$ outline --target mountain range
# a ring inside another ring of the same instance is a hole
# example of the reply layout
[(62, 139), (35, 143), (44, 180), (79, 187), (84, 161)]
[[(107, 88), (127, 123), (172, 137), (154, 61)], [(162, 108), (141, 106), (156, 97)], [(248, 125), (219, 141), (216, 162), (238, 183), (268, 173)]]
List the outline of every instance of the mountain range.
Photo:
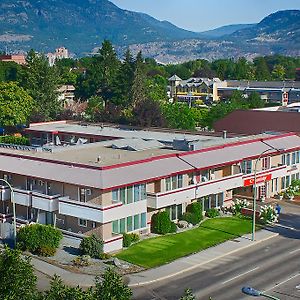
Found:
[(112, 41), (120, 53), (129, 45), (134, 52), (142, 50), (144, 55), (153, 57), (162, 62), (176, 62), (199, 58), (213, 59), (227, 57), (245, 56), (250, 58), (259, 55), (278, 53), (289, 55), (300, 55), (300, 10), (281, 11), (268, 16), (257, 24), (242, 24), (225, 26), (209, 31), (198, 33), (182, 29), (166, 21), (160, 21), (146, 14), (121, 9), (107, 0), (1, 0), (0, 7), (0, 49), (7, 49), (12, 52), (27, 51), (31, 48), (44, 52), (49, 52), (60, 46), (65, 46), (72, 52), (79, 56), (85, 55), (94, 51), (99, 47), (104, 39), (108, 39)]

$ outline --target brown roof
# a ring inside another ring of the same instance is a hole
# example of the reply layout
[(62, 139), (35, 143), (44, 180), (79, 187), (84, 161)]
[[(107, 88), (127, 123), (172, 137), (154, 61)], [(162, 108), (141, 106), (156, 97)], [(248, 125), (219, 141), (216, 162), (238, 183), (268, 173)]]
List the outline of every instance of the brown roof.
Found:
[(300, 113), (296, 112), (269, 111), (249, 110), (238, 110), (231, 113), (222, 119), (215, 122), (214, 127), (215, 131), (223, 131), (225, 130), (231, 133), (246, 134), (257, 134), (268, 131), (277, 132), (300, 132)]

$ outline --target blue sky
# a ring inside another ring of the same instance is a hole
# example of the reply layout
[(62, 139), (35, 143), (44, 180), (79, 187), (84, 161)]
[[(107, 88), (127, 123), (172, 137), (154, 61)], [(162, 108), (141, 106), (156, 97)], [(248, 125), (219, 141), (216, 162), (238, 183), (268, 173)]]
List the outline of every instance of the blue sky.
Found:
[(203, 31), (225, 25), (234, 24), (256, 23), (269, 14), (279, 10), (294, 9), (300, 9), (300, 0), (217, 0), (213, 1), (207, 0), (109, 0), (122, 8), (135, 11), (144, 12), (160, 20), (167, 20), (180, 27), (195, 31)]

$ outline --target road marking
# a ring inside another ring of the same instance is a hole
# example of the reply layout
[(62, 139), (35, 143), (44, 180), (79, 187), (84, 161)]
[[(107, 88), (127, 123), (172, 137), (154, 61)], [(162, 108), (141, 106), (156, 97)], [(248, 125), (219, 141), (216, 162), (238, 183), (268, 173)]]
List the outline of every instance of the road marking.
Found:
[(274, 285), (274, 286), (264, 291), (264, 292), (269, 291), (289, 281), (299, 276), (300, 274), (300, 273), (298, 273), (296, 274), (291, 277), (290, 277), (287, 279)]
[(293, 227), (292, 227), (280, 224), (276, 224), (277, 227), (280, 227), (291, 230), (297, 230)]
[(297, 250), (294, 250), (288, 253), (291, 254), (292, 254), (300, 251), (300, 249), (295, 249)]
[(224, 284), (225, 284), (229, 282), (245, 275), (258, 269), (260, 268), (258, 267), (256, 267), (252, 269), (247, 271), (248, 272), (245, 272), (234, 277), (230, 279), (223, 282), (221, 283)]

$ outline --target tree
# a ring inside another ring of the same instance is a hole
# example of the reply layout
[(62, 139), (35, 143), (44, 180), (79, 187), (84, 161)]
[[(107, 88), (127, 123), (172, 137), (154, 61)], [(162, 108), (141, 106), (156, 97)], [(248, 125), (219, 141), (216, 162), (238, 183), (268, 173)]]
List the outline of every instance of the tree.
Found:
[(0, 291), (1, 299), (10, 300), (30, 300), (37, 299), (37, 291), (36, 286), (37, 278), (34, 273), (33, 266), (32, 266), (28, 257), (22, 257), (21, 251), (17, 250), (12, 250), (6, 247), (0, 255), (0, 270), (1, 274), (0, 279)]
[(256, 92), (252, 92), (254, 93), (251, 93), (247, 100), (248, 101), (248, 105), (249, 109), (259, 108), (263, 108), (265, 105), (265, 101), (261, 99), (260, 95)]
[(141, 52), (139, 52), (136, 57), (135, 64), (134, 76), (132, 86), (132, 104), (134, 108), (138, 103), (139, 102), (145, 101), (147, 99), (146, 90), (146, 79), (145, 70), (143, 65), (144, 63), (143, 58)]
[(121, 66), (118, 71), (118, 73), (115, 79), (114, 86), (114, 91), (115, 91), (113, 100), (112, 100), (114, 104), (119, 105), (123, 107), (127, 107), (131, 105), (132, 99), (132, 87), (134, 79), (134, 70), (135, 68), (134, 61), (129, 49), (128, 49), (125, 54), (124, 60)]
[(58, 89), (58, 82), (59, 78), (55, 67), (49, 67), (48, 61), (44, 55), (36, 54), (32, 49), (26, 58), (27, 64), (25, 67), (24, 72), (22, 85), (32, 97), (35, 102), (35, 114), (41, 115), (44, 120), (50, 120), (55, 119), (62, 109), (62, 103), (59, 101), (57, 89)]
[(111, 43), (107, 40), (103, 41), (101, 49), (99, 50), (98, 55), (94, 57), (91, 65), (87, 73), (87, 77), (86, 77), (88, 88), (87, 97), (95, 96), (100, 96), (103, 98), (105, 105), (110, 102), (114, 95), (114, 82), (115, 82), (120, 64), (115, 51)]
[(270, 80), (270, 71), (266, 62), (265, 58), (263, 57), (259, 57), (255, 59), (254, 60), (254, 64), (256, 68), (255, 74), (256, 80)]
[(171, 128), (176, 128), (180, 129), (193, 130), (195, 129), (195, 121), (193, 118), (193, 113), (186, 104), (182, 103), (174, 103), (172, 104), (166, 104), (162, 106), (163, 111), (163, 115), (166, 120), (167, 126)]
[(121, 275), (117, 274), (113, 269), (109, 268), (108, 268), (103, 275), (103, 280), (101, 281), (99, 277), (96, 277), (96, 283), (94, 291), (95, 299), (98, 300), (127, 300), (131, 299), (132, 293), (131, 289), (123, 283)]
[(93, 122), (97, 122), (99, 117), (99, 115), (104, 109), (104, 103), (103, 99), (99, 96), (93, 96), (88, 99), (87, 107), (85, 111), (86, 119), (89, 121)]
[(0, 126), (14, 126), (27, 123), (31, 113), (33, 106), (33, 100), (25, 90), (17, 85), (17, 84), (13, 82), (7, 83), (0, 83)]
[(87, 291), (83, 291), (80, 287), (70, 287), (65, 285), (60, 278), (56, 275), (52, 278), (50, 290), (46, 291), (43, 296), (42, 300), (94, 300), (92, 289), (88, 289)]
[(182, 300), (196, 300), (195, 296), (193, 294), (191, 289), (186, 289), (184, 295), (179, 299)]
[(133, 111), (137, 124), (143, 127), (149, 127), (153, 126), (158, 127), (163, 127), (165, 124), (165, 122), (159, 102), (151, 99), (146, 99), (137, 103), (137, 104)]
[(168, 83), (166, 79), (160, 75), (155, 75), (155, 76), (148, 78), (150, 77), (147, 78), (146, 83), (147, 87), (148, 95), (151, 99), (161, 101), (166, 101), (167, 99), (167, 85)]
[(273, 69), (272, 74), (273, 78), (279, 80), (284, 80), (286, 72), (284, 67), (282, 65), (278, 64), (276, 64)]

